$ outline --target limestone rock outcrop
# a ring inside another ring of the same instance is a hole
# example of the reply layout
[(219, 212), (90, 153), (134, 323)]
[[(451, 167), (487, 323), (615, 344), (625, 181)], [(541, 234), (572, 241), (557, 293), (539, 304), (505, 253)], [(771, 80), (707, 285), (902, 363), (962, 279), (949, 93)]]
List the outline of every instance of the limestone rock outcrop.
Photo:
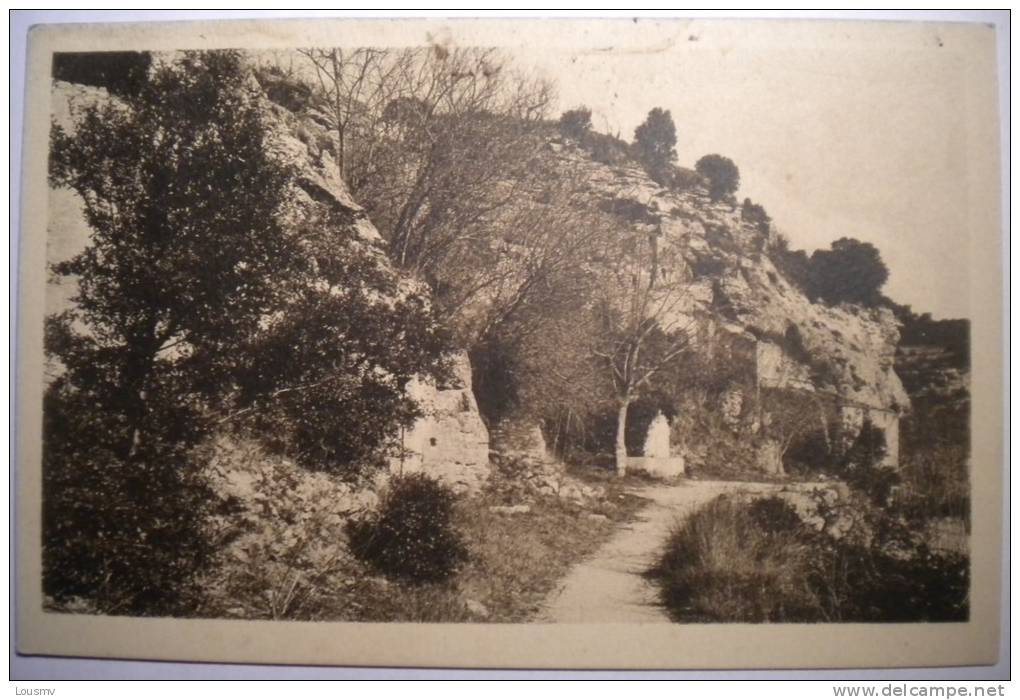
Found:
[[(702, 186), (674, 192), (657, 184), (638, 166), (600, 164), (573, 143), (558, 142), (547, 157), (559, 161), (566, 170), (582, 164), (592, 172), (587, 195), (593, 203), (613, 204), (613, 209), (630, 213), (630, 226), (657, 236), (660, 246), (670, 247), (688, 268), (685, 299), (675, 310), (675, 327), (690, 327), (699, 359), (719, 373), (734, 374), (731, 388), (723, 393), (717, 408), (722, 423), (732, 431), (743, 431), (749, 459), (761, 461), (758, 467), (766, 471), (781, 470), (776, 444), (766, 445), (769, 407), (757, 399), (763, 390), (774, 389), (804, 396), (805, 403), (827, 402), (837, 413), (844, 432), (839, 439), (852, 439), (866, 418), (885, 432), (889, 465), (898, 462), (898, 422), (911, 403), (893, 367), (899, 335), (898, 324), (891, 310), (850, 305), (829, 306), (814, 302), (779, 270), (769, 254), (774, 241), (755, 224), (742, 219), (740, 207), (731, 202), (712, 201)], [(697, 463), (699, 445), (689, 445), (688, 455)], [(684, 420), (674, 421), (674, 432), (683, 431)]]

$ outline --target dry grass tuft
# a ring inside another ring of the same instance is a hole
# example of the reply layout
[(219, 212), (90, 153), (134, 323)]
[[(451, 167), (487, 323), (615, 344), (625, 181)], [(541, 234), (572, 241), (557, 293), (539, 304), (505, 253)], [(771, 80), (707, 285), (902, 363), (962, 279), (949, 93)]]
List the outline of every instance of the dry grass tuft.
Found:
[[(903, 522), (879, 510), (868, 511), (855, 531), (836, 536), (812, 529), (796, 519), (796, 513), (777, 497), (748, 502), (722, 496), (696, 512), (672, 531), (653, 576), (660, 583), (663, 602), (677, 621), (714, 622), (866, 622), (959, 621), (969, 618), (969, 561), (964, 555), (933, 552), (924, 541), (923, 534), (911, 531)], [(868, 508), (858, 500), (855, 507)]]

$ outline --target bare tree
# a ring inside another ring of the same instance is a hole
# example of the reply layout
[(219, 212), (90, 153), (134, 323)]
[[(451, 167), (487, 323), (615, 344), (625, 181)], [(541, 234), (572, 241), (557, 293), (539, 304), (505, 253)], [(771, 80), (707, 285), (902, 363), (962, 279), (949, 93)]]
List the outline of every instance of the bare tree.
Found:
[(551, 96), (550, 87), (513, 74), (494, 50), (454, 49), (448, 51), (414, 49), (401, 55), (390, 73), (400, 86), (384, 110), (381, 121), (388, 138), (375, 156), (384, 165), (354, 193), (367, 205), (371, 217), (389, 241), (391, 257), (400, 267), (431, 277), (462, 238), (483, 235), (502, 209), (518, 201), (529, 175), (527, 164), (545, 142), (539, 133)]
[(617, 425), (615, 437), (615, 461), (617, 474), (621, 476), (626, 472), (627, 453), (625, 438), (628, 410), (632, 402), (646, 390), (655, 376), (666, 369), (676, 367), (690, 348), (695, 320), (685, 307), (688, 296), (687, 272), (675, 241), (664, 241), (658, 224), (633, 226), (620, 234), (614, 246), (607, 250), (602, 262), (606, 271), (597, 304), (601, 329), (592, 352), (602, 363), (611, 379), (617, 406)]
[(497, 377), (481, 371), (476, 386), (483, 395), (494, 390), (499, 410), (486, 415), (496, 420), (520, 413), (532, 419), (559, 417), (554, 405), (593, 409), (605, 401), (593, 401), (599, 370), (591, 364), (588, 340), (591, 336), (591, 299), (598, 286), (598, 274), (590, 259), (618, 229), (586, 196), (589, 171), (578, 165), (558, 166), (555, 173), (537, 169), (526, 195), (505, 209), (493, 224), (493, 236), (461, 239), (456, 257), (469, 264), (446, 266), (447, 289), (441, 300), (447, 318), (455, 320), (459, 336), (470, 349), (477, 366), (497, 370)]
[[(832, 451), (832, 442), (829, 429), (829, 422), (834, 397), (803, 386), (803, 371), (799, 363), (784, 353), (768, 378), (757, 377), (755, 405), (756, 417), (760, 433), (760, 442), (757, 459), (758, 467), (768, 473), (782, 474), (785, 470), (784, 461), (789, 450), (795, 443), (814, 431), (818, 431), (827, 453)], [(788, 329), (787, 338), (792, 333)]]
[(331, 48), (327, 49), (303, 49), (298, 51), (313, 65), (322, 100), (323, 110), (336, 137), (338, 167), (341, 178), (347, 181), (351, 173), (349, 158), (352, 141), (358, 138), (371, 139), (374, 125), (393, 89), (399, 62), (392, 61), (392, 52), (384, 49), (368, 48), (343, 49)]
[(319, 106), (335, 135), (341, 176), (388, 242), (390, 257), (398, 266), (428, 281), (442, 307), (457, 313), (467, 300), (513, 273), (497, 263), (500, 234), (507, 224), (529, 226), (523, 219), (538, 187), (544, 184), (531, 165), (546, 140), (544, 119), (552, 96), (550, 85), (513, 72), (498, 51), (485, 49), (432, 47), (401, 50), (357, 49), (308, 49), (299, 51), (314, 70)]

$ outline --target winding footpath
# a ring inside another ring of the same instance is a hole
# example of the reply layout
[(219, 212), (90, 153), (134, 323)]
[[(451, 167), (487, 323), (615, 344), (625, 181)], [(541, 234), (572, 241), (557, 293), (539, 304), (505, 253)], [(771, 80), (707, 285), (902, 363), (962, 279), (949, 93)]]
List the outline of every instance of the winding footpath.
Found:
[(548, 600), (540, 621), (556, 623), (670, 623), (666, 610), (659, 605), (657, 588), (644, 575), (654, 564), (672, 526), (720, 494), (741, 492), (766, 494), (780, 490), (781, 484), (722, 481), (683, 481), (674, 485), (656, 485), (635, 490), (634, 494), (649, 499), (651, 503), (638, 513), (636, 520), (623, 526), (590, 558), (582, 562), (571, 571)]

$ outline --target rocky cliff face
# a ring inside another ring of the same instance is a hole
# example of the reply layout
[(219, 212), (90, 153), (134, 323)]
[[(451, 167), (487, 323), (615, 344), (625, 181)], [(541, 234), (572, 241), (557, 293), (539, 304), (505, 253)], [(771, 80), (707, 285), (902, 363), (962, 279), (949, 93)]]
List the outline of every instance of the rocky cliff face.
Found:
[(937, 442), (966, 446), (970, 444), (970, 387), (969, 324), (965, 321), (934, 321), (915, 320), (910, 328), (905, 328), (905, 336), (897, 350), (896, 368), (911, 399), (912, 412), (904, 424), (904, 441), (908, 446), (922, 450)]
[[(665, 190), (636, 165), (608, 165), (597, 161), (572, 142), (553, 139), (547, 157), (566, 171), (585, 171), (587, 205), (624, 213), (634, 228), (658, 235), (661, 245), (673, 247), (686, 269), (684, 302), (674, 310), (681, 325), (690, 327), (696, 339), (695, 350), (702, 358), (715, 359), (734, 377), (716, 405), (720, 429), (734, 434), (734, 449), (748, 452), (761, 470), (782, 472), (782, 449), (766, 428), (774, 418), (761, 400), (762, 390), (780, 390), (801, 398), (805, 404), (834, 406), (844, 440), (852, 438), (866, 418), (885, 430), (890, 464), (897, 460), (899, 418), (911, 405), (894, 367), (899, 331), (891, 311), (850, 306), (829, 307), (809, 300), (773, 263), (768, 253), (773, 241), (752, 222), (743, 221), (739, 207), (710, 200), (706, 190), (696, 185), (682, 191)], [(403, 452), (391, 461), (392, 468), (431, 471), (471, 489), (487, 474), (489, 437), (471, 390), (470, 368), (464, 357), (456, 359), (456, 378), (448, 387), (416, 382), (411, 388), (427, 415), (402, 437)], [(311, 208), (325, 206), (340, 216), (366, 247), (385, 257), (381, 236), (355, 201), (340, 176), (324, 120), (312, 110), (295, 111), (289, 101), (252, 76), (252, 86), (262, 90), (265, 114), (274, 134), (270, 148), (297, 171), (297, 192), (293, 206), (295, 218)], [(50, 262), (68, 258), (84, 245), (88, 235), (72, 193), (54, 190), (49, 243)], [(114, 99), (104, 89), (57, 82), (54, 91), (54, 120), (68, 127), (71, 103)], [(673, 456), (685, 457), (695, 467), (705, 459), (705, 447), (687, 428), (683, 414), (674, 424)], [(57, 312), (73, 292), (73, 279), (51, 284), (47, 310)]]
[[(779, 271), (768, 254), (773, 241), (752, 222), (743, 221), (740, 208), (731, 203), (711, 201), (706, 190), (697, 186), (678, 192), (662, 188), (637, 166), (612, 166), (596, 162), (570, 141), (552, 141), (550, 155), (568, 169), (581, 164), (592, 172), (588, 195), (596, 205), (612, 203), (613, 210), (626, 212), (632, 226), (658, 234), (660, 246), (672, 246), (687, 267), (686, 298), (676, 313), (684, 317), (676, 326), (693, 328), (696, 352), (703, 356), (723, 354), (749, 374), (749, 381), (727, 393), (720, 408), (722, 422), (737, 426), (754, 398), (745, 394), (771, 388), (804, 395), (807, 403), (823, 398), (837, 409), (843, 426), (842, 440), (852, 439), (866, 417), (885, 431), (888, 448), (887, 463), (894, 464), (898, 458), (898, 420), (911, 404), (893, 365), (900, 331), (892, 311), (848, 305), (833, 307), (813, 302)], [(762, 420), (769, 420), (767, 410), (747, 419), (745, 427), (753, 433), (762, 433)], [(782, 470), (773, 453), (768, 471)]]

